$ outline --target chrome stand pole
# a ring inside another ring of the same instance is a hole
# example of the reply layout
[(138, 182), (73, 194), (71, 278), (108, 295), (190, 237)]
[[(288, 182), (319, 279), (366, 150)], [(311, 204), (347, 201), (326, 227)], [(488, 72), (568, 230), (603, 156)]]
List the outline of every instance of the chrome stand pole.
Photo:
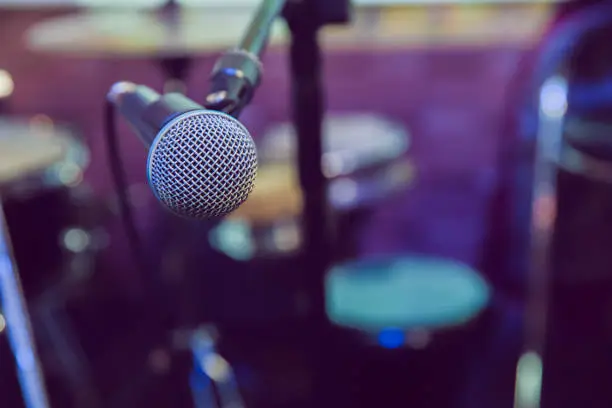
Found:
[(0, 297), (7, 328), (8, 339), (14, 355), (19, 379), (26, 408), (49, 408), (49, 404), (47, 394), (36, 348), (33, 333), (25, 300), (11, 248), (4, 212), (0, 204)]
[[(195, 365), (194, 376), (192, 379), (192, 387), (195, 406), (198, 408), (209, 408), (213, 407), (228, 408), (245, 408), (245, 404), (240, 393), (236, 379), (232, 368), (226, 360), (218, 354), (216, 342), (217, 334), (215, 329), (211, 327), (202, 327), (195, 331), (191, 340), (191, 347)], [(218, 399), (218, 405), (215, 401), (214, 393), (212, 389), (212, 384), (216, 388)]]

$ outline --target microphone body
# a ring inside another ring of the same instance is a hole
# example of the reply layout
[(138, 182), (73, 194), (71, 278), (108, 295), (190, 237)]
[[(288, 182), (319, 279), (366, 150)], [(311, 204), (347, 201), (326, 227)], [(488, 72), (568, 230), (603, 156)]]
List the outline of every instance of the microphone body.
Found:
[(169, 121), (178, 116), (185, 113), (205, 109), (201, 105), (179, 93), (172, 93), (161, 95), (149, 87), (126, 82), (120, 82), (113, 85), (108, 95), (108, 99), (113, 103), (119, 113), (125, 118), (132, 129), (138, 136), (148, 149), (150, 148), (159, 132)]
[(119, 82), (112, 87), (107, 97), (127, 121), (148, 149), (147, 174), (149, 185), (157, 199), (168, 209), (175, 214), (185, 218), (200, 220), (227, 215), (244, 202), (252, 190), (257, 169), (257, 161), (255, 145), (247, 129), (237, 120), (225, 113), (207, 110), (182, 94), (174, 93), (162, 95), (147, 87), (126, 82)]

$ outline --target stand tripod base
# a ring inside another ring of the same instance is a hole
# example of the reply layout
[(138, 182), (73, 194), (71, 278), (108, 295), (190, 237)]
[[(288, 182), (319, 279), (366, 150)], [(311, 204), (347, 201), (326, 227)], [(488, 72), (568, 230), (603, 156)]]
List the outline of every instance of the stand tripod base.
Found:
[(223, 408), (245, 408), (232, 368), (226, 360), (218, 354), (216, 343), (217, 332), (212, 328), (201, 328), (192, 333), (191, 348), (194, 360), (194, 368), (191, 378), (191, 386), (194, 399), (194, 407), (199, 408), (215, 408), (219, 406)]

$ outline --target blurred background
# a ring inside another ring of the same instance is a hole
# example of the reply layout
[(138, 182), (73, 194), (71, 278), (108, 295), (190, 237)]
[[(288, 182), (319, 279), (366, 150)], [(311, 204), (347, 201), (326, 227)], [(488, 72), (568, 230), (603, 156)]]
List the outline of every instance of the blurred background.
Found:
[[(330, 331), (319, 337), (302, 321), (310, 307), (303, 286), (308, 264), (300, 260), (302, 195), (297, 177), (296, 140), (291, 121), (291, 80), (288, 51), (290, 33), (281, 20), (275, 25), (265, 57), (263, 83), (240, 118), (257, 142), (260, 165), (255, 191), (243, 207), (223, 220), (191, 223), (163, 211), (146, 185), (146, 150), (125, 124), (119, 123), (120, 149), (144, 260), (135, 257), (120, 215), (120, 201), (112, 181), (103, 111), (106, 92), (115, 81), (128, 80), (162, 90), (180, 90), (201, 104), (208, 92), (210, 73), (219, 54), (238, 43), (258, 2), (254, 0), (182, 0), (171, 20), (162, 0), (0, 0), (0, 162), (0, 190), (8, 232), (29, 308), (51, 407), (230, 407), (393, 406), (485, 408), (539, 407), (546, 360), (540, 328), (557, 318), (536, 308), (547, 302), (539, 275), (540, 291), (529, 292), (529, 260), (538, 260), (538, 241), (546, 247), (558, 206), (571, 221), (556, 230), (565, 239), (558, 268), (539, 265), (538, 271), (564, 269), (567, 278), (557, 297), (560, 321), (576, 323), (553, 329), (550, 388), (575, 393), (550, 397), (550, 407), (612, 407), (612, 394), (603, 392), (612, 378), (609, 345), (610, 266), (605, 259), (608, 191), (564, 179), (563, 205), (553, 183), (540, 195), (537, 140), (550, 140), (569, 131), (586, 137), (589, 156), (605, 161), (606, 111), (610, 54), (606, 48), (608, 8), (605, 1), (354, 1), (350, 25), (325, 26), (320, 33), (326, 101), (323, 166), (335, 232), (324, 289)], [(7, 319), (0, 313), (0, 407), (25, 407), (8, 338)], [(568, 72), (576, 73), (576, 111), (568, 110)], [(609, 174), (575, 159), (581, 170)], [(601, 24), (594, 29), (579, 31), (581, 26)], [(591, 214), (588, 222), (573, 214)], [(65, 154), (53, 156), (60, 145)]]

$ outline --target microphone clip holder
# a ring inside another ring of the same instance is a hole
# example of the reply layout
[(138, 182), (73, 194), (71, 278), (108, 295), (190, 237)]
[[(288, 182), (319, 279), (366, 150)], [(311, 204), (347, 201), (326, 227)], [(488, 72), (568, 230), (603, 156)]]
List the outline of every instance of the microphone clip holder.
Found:
[(261, 0), (261, 3), (243, 38), (238, 47), (223, 54), (216, 63), (211, 76), (211, 88), (207, 96), (205, 105), (206, 109), (221, 111), (237, 117), (251, 100), (256, 89), (259, 85), (262, 74), (262, 66), (260, 58), (266, 46), (269, 34), (276, 17), (284, 16), (289, 24), (293, 42), (296, 34), (295, 22), (300, 20), (299, 26), (308, 25), (316, 29), (329, 24), (340, 24), (349, 22), (350, 0), (303, 0), (299, 1), (277, 0)]
[(234, 49), (223, 54), (216, 63), (211, 76), (211, 88), (209, 93), (206, 98), (205, 107), (208, 109), (220, 111), (227, 113), (235, 117), (239, 116), (242, 110), (251, 100), (255, 90), (260, 82), (262, 74), (262, 65), (258, 57), (254, 54), (242, 49)]

